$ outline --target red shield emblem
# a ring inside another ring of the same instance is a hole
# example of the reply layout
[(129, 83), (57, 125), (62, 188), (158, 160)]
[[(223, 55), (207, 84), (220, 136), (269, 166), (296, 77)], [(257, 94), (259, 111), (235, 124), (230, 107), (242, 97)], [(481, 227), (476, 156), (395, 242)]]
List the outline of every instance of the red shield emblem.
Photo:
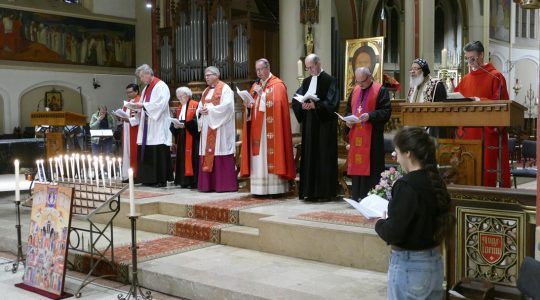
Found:
[(501, 259), (504, 246), (504, 240), (502, 235), (497, 234), (479, 233), (479, 252), (486, 262), (493, 264), (497, 263)]

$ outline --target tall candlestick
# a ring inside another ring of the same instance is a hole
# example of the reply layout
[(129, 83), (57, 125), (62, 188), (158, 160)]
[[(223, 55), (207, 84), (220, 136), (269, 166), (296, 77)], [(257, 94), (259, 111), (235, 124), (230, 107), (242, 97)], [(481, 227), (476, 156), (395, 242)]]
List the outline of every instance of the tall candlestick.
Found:
[(80, 155), (78, 154), (76, 154), (75, 158), (76, 162), (76, 166), (77, 170), (78, 178), (79, 183), (81, 183), (81, 175), (79, 159), (80, 159)]
[(130, 212), (130, 216), (135, 216), (135, 212), (134, 195), (134, 184), (133, 175), (133, 171), (131, 168), (128, 170), (129, 184), (129, 194)]
[(304, 75), (304, 67), (303, 63), (301, 59), (300, 58), (297, 62), (297, 76), (299, 77), (303, 77)]
[(86, 165), (86, 157), (87, 156), (83, 155), (81, 157), (82, 163), (81, 161), (83, 170), (84, 183), (86, 184), (87, 182)]
[(50, 170), (51, 182), (55, 181), (54, 180), (53, 166), (52, 162), (52, 158), (49, 158), (49, 164)]
[(20, 202), (20, 187), (19, 164), (19, 160), (17, 159), (14, 160), (15, 176), (15, 201)]
[(112, 160), (113, 172), (113, 176), (115, 180), (117, 179), (116, 168), (116, 157), (113, 157)]
[(448, 50), (445, 48), (443, 48), (441, 52), (441, 65), (442, 67), (446, 67), (447, 66)]

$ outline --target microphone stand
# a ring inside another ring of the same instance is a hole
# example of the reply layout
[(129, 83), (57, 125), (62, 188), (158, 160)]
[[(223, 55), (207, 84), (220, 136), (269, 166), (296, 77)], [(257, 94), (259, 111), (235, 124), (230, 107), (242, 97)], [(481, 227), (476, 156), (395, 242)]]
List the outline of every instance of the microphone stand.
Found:
[[(495, 170), (497, 177), (496, 181), (496, 185), (497, 187), (501, 187), (502, 183), (502, 130), (497, 129), (498, 137), (498, 147), (489, 146), (488, 149), (497, 149), (498, 151), (497, 169)], [(502, 100), (502, 83), (501, 79), (490, 72), (482, 66), (478, 64), (479, 69), (483, 70), (486, 73), (497, 80), (499, 85), (498, 90), (498, 99), (495, 100)], [(486, 172), (493, 172), (493, 170), (486, 170)], [(482, 134), (483, 136), (483, 131)]]

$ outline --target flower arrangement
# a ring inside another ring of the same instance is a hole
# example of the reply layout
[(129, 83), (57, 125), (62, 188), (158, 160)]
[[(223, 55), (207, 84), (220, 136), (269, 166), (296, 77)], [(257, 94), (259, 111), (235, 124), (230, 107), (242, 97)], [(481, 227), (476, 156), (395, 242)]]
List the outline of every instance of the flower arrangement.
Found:
[(388, 170), (386, 170), (381, 173), (381, 178), (378, 184), (372, 189), (368, 193), (368, 195), (374, 194), (379, 196), (390, 201), (392, 197), (391, 193), (393, 184), (400, 178), (404, 175), (400, 167), (396, 168), (392, 167)]

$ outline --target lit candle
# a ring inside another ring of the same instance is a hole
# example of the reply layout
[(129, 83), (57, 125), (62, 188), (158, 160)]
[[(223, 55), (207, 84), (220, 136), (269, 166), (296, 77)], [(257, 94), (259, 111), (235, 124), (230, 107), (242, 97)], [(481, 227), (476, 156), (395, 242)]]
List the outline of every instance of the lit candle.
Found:
[(41, 183), (42, 179), (40, 169), (40, 167), (39, 160), (36, 160), (37, 170), (38, 179)]
[(99, 158), (100, 171), (102, 176), (103, 186), (104, 187), (106, 187), (106, 179), (104, 171), (104, 165), (103, 158), (101, 155)]
[(80, 155), (77, 153), (75, 157), (77, 170), (78, 180), (80, 184), (81, 182), (81, 175), (79, 159), (80, 159)]
[(122, 159), (120, 156), (118, 159), (119, 171), (120, 175), (120, 179), (123, 180), (122, 167)]
[(113, 157), (112, 159), (113, 175), (115, 180), (117, 179), (116, 168), (116, 157)]
[(60, 168), (60, 172), (63, 182), (64, 180), (64, 172), (63, 163), (62, 156), (59, 156), (58, 160), (59, 162)]
[(92, 157), (89, 153), (87, 156), (88, 166), (88, 176), (90, 179), (90, 184), (92, 184), (93, 180), (91, 175), (92, 167)]
[(51, 182), (54, 181), (54, 176), (53, 169), (52, 158), (49, 158), (49, 164), (50, 170)]
[(109, 172), (107, 172), (110, 184), (112, 187), (112, 183), (111, 168), (111, 161), (109, 157), (107, 155), (106, 159), (107, 165), (107, 171)]
[(297, 76), (299, 77), (303, 77), (304, 75), (304, 67), (303, 63), (301, 59), (300, 58), (297, 62)]
[(66, 171), (66, 177), (68, 182), (70, 177), (69, 170), (69, 157), (66, 153), (66, 155), (64, 155), (65, 164), (67, 165), (65, 165)]
[(134, 195), (134, 184), (133, 175), (133, 171), (131, 168), (128, 170), (129, 184), (129, 194), (130, 212), (130, 216), (135, 216), (135, 212)]
[(73, 154), (70, 159), (71, 169), (71, 171), (73, 182), (75, 182), (75, 164), (74, 159), (75, 161), (74, 155), (75, 154)]
[(446, 67), (447, 66), (448, 50), (445, 48), (443, 48), (441, 52), (441, 65), (442, 67)]
[(99, 187), (99, 178), (98, 165), (98, 161), (96, 157), (94, 159), (94, 171), (96, 183), (96, 187), (100, 188)]
[(19, 160), (17, 159), (14, 160), (15, 176), (15, 200), (16, 202), (20, 202), (20, 187), (19, 168)]
[(86, 157), (87, 156), (83, 155), (81, 157), (82, 162), (83, 174), (85, 185), (87, 182), (86, 165), (85, 159), (86, 161)]
[(55, 157), (54, 160), (55, 162), (56, 176), (57, 181), (59, 181), (59, 176), (60, 176), (59, 172), (58, 161), (58, 157)]
[(45, 171), (44, 164), (44, 160), (42, 159), (40, 160), (41, 166), (41, 171), (43, 172), (43, 176), (44, 182), (47, 182), (46, 172)]

